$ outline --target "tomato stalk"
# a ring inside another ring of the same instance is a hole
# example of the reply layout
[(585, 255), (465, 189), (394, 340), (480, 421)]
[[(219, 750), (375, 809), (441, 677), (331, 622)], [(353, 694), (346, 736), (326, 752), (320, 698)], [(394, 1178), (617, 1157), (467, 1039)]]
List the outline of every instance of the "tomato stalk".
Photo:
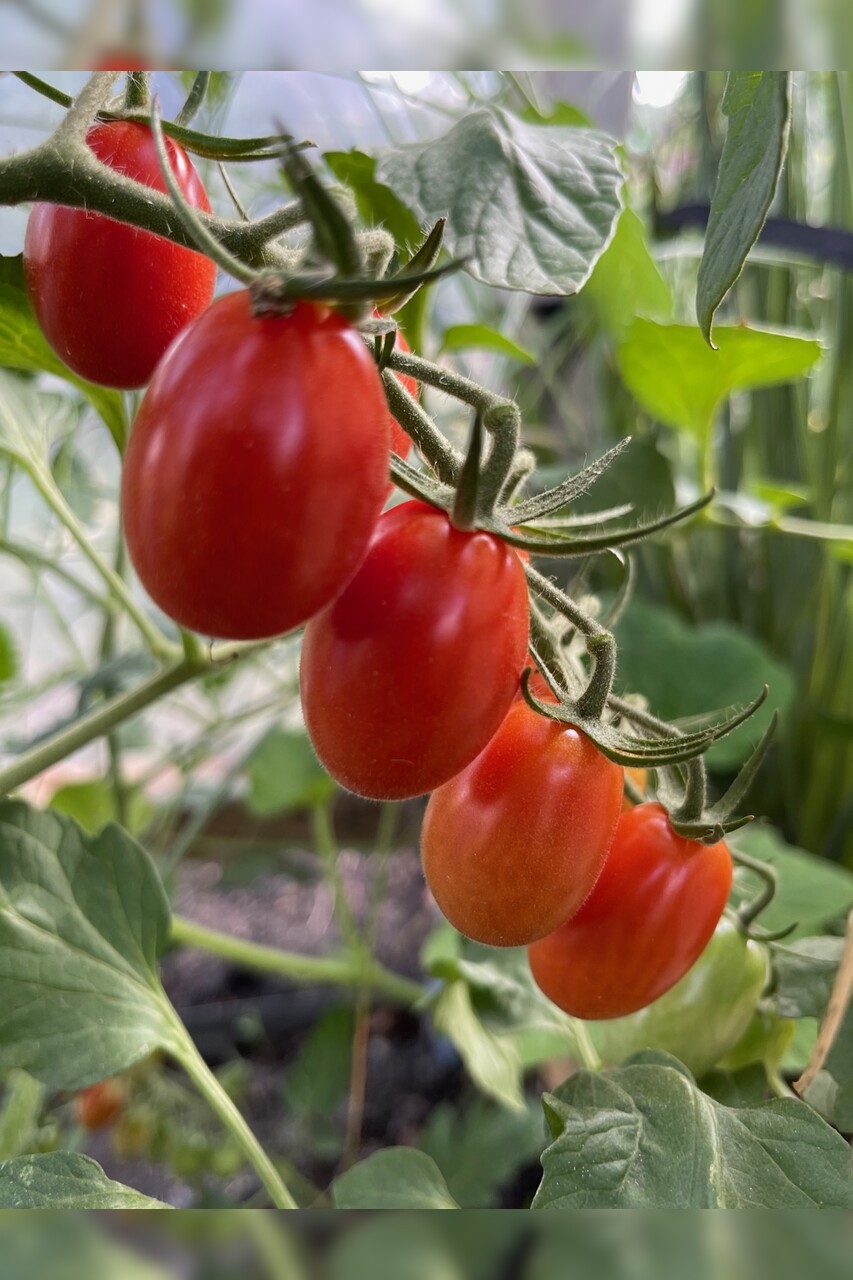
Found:
[(175, 123), (180, 126), (186, 126), (191, 123), (203, 103), (209, 87), (211, 75), (211, 71), (198, 71), (194, 79), (186, 100), (175, 118)]
[(147, 108), (150, 98), (150, 73), (142, 71), (134, 71), (127, 74), (124, 102), (124, 111), (131, 112)]

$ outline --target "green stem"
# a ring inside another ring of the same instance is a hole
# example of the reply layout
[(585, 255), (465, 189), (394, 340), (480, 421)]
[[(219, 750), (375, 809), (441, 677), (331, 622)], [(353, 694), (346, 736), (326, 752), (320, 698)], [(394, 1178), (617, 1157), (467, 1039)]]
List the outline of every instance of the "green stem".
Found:
[(104, 561), (91, 544), (86, 533), (50, 476), (39, 466), (28, 467), (28, 472), (36, 488), (55, 513), (58, 519), (74, 539), (87, 559), (103, 580), (111, 595), (122, 607), (135, 624), (154, 655), (163, 658), (174, 656), (174, 648), (136, 602), (124, 580)]
[(572, 1018), (572, 1030), (579, 1058), (584, 1068), (594, 1072), (601, 1071), (602, 1061), (593, 1043), (586, 1026), (581, 1019)]
[(128, 73), (127, 78), (124, 99), (124, 109), (129, 112), (146, 108), (150, 99), (150, 73), (139, 71)]
[(345, 954), (334, 956), (306, 956), (265, 945), (250, 942), (197, 924), (179, 916), (172, 916), (171, 939), (176, 944), (191, 946), (214, 954), (247, 968), (302, 982), (326, 983), (348, 987), (357, 987), (365, 975), (372, 990), (403, 1006), (413, 1005), (423, 997), (423, 989), (419, 984), (396, 974), (369, 958), (365, 967), (361, 958)]
[(24, 752), (8, 766), (0, 771), (0, 796), (8, 794), (54, 764), (64, 759), (97, 738), (103, 736), (162, 696), (199, 675), (204, 669), (183, 660), (160, 671), (133, 690), (115, 697), (60, 731), (47, 740)]
[(103, 597), (86, 583), (64, 567), (56, 558), (28, 546), (0, 537), (0, 554), (7, 554), (34, 570), (45, 570), (60, 578), (77, 591), (81, 596), (100, 610), (116, 611), (119, 605), (112, 597)]
[(172, 1052), (189, 1077), (231, 1134), (266, 1189), (275, 1207), (281, 1209), (296, 1209), (298, 1206), (283, 1182), (269, 1157), (258, 1142), (241, 1113), (204, 1060), (176, 1015), (174, 1016), (179, 1034)]
[(196, 75), (184, 104), (175, 118), (175, 123), (181, 126), (186, 126), (191, 123), (204, 101), (208, 88), (211, 75), (211, 71), (199, 71)]
[(333, 827), (332, 814), (333, 799), (328, 799), (312, 807), (312, 828), (315, 846), (324, 863), (327, 879), (332, 892), (334, 912), (343, 938), (354, 958), (359, 957), (366, 959), (366, 952), (348, 901), (339, 865), (339, 851)]

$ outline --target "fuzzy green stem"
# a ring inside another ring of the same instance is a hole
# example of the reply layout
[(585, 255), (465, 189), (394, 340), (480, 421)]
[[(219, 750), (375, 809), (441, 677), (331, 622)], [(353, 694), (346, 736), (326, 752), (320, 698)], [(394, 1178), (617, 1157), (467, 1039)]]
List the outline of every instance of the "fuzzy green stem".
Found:
[(48, 473), (39, 466), (27, 467), (33, 483), (104, 582), (113, 598), (118, 602), (137, 627), (153, 654), (162, 658), (173, 656), (173, 647), (138, 605), (126, 583), (100, 556), (92, 546), (83, 528)]
[(298, 1206), (283, 1182), (269, 1157), (258, 1142), (240, 1111), (206, 1063), (178, 1018), (173, 1014), (178, 1034), (172, 1052), (189, 1077), (228, 1130), (257, 1174), (275, 1207), (281, 1209), (296, 1209)]
[(455, 483), (462, 465), (462, 456), (437, 428), (432, 419), (402, 385), (399, 379), (387, 368), (382, 374), (387, 402), (393, 415), (414, 442), (416, 447), (432, 468), (439, 480), (451, 485)]
[(190, 124), (202, 105), (209, 86), (211, 75), (211, 71), (199, 71), (196, 75), (187, 97), (181, 109), (175, 118), (175, 123), (181, 126), (186, 126)]
[(771, 865), (747, 855), (736, 849), (732, 849), (732, 857), (736, 865), (743, 866), (759, 877), (762, 882), (761, 887), (751, 899), (740, 906), (736, 913), (737, 920), (742, 930), (746, 932), (764, 909), (769, 905), (776, 893), (778, 886), (778, 876), (776, 870)]
[(584, 1022), (576, 1018), (572, 1018), (572, 1031), (579, 1058), (583, 1067), (587, 1070), (594, 1072), (601, 1071), (602, 1061), (594, 1045)]
[(0, 796), (8, 794), (56, 763), (64, 759), (97, 738), (103, 736), (167, 693), (196, 677), (205, 669), (183, 660), (160, 671), (133, 690), (115, 697), (39, 744), (24, 752), (8, 766), (0, 771)]
[(248, 941), (204, 927), (179, 916), (172, 916), (171, 937), (174, 943), (199, 948), (248, 968), (301, 982), (329, 984), (352, 988), (366, 980), (373, 991), (403, 1006), (413, 1005), (423, 997), (423, 988), (417, 983), (396, 974), (370, 958), (364, 964), (361, 958), (345, 954), (330, 956), (307, 956)]
[(124, 107), (126, 111), (130, 112), (147, 108), (150, 98), (150, 73), (139, 71), (137, 72), (128, 72), (124, 100)]

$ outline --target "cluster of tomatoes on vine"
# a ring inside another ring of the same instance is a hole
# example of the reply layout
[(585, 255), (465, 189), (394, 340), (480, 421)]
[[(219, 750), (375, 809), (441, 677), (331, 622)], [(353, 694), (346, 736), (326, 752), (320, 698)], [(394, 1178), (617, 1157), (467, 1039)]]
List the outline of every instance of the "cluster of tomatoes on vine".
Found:
[[(30, 215), (24, 253), (27, 288), (42, 329), (57, 353), (78, 374), (106, 386), (145, 387), (122, 466), (122, 520), (133, 566), (153, 601), (175, 622), (204, 636), (259, 641), (305, 626), (299, 680), (309, 738), (325, 768), (344, 788), (378, 801), (430, 794), (421, 838), (425, 877), (443, 913), (464, 935), (494, 946), (528, 946), (534, 977), (549, 997), (574, 1016), (609, 1019), (646, 1005), (674, 984), (702, 953), (722, 914), (732, 882), (732, 858), (723, 840), (708, 844), (677, 834), (661, 804), (625, 804), (624, 771), (579, 728), (541, 714), (521, 694), (521, 676), (529, 665), (531, 613), (523, 554), (487, 528), (457, 527), (448, 511), (414, 498), (387, 509), (390, 456), (407, 457), (412, 442), (390, 413), (373, 350), (340, 310), (304, 298), (275, 306), (246, 287), (213, 299), (215, 266), (205, 255), (94, 213), (42, 203)], [(167, 190), (151, 128), (117, 119), (92, 126), (87, 143), (103, 163), (152, 188)], [(205, 189), (183, 148), (167, 138), (168, 163), (188, 206), (209, 210)], [(535, 675), (529, 686), (543, 704), (557, 699), (545, 679)]]

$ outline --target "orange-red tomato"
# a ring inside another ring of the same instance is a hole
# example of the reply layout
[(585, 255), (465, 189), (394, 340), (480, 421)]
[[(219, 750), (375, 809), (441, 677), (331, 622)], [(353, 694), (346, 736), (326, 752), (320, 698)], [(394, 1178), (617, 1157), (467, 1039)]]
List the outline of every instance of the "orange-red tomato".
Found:
[(470, 766), (432, 793), (422, 829), (421, 849), (426, 880), (442, 912), (457, 929), (473, 939), (494, 946), (520, 946), (549, 934), (580, 908), (599, 876), (617, 824), (623, 792), (623, 769), (609, 761), (580, 731), (543, 717), (522, 701), (515, 701), (497, 733)]
[(116, 1079), (107, 1079), (80, 1090), (75, 1097), (75, 1110), (78, 1123), (88, 1130), (95, 1130), (107, 1127), (116, 1120), (124, 1108), (125, 1094), (122, 1084)]
[(455, 530), (444, 511), (410, 500), (382, 514), (376, 525), (369, 549), (358, 572), (339, 597), (305, 627), (300, 676), (303, 714), (316, 753), (330, 774), (349, 790), (374, 799), (400, 799), (426, 793), (468, 765), (498, 728), (515, 695), (527, 647), (529, 623), (528, 595), (523, 570), (512, 549), (488, 532)]
[(171, 619), (205, 635), (231, 639), (267, 638), (292, 629), (329, 604), (354, 574), (365, 554), (387, 492), (389, 459), (388, 413), (381, 380), (362, 336), (335, 311), (304, 301), (284, 315), (254, 315), (247, 290), (219, 297), (180, 337), (156, 370), (131, 430), (122, 483), (124, 528), (133, 565), (150, 596)]
[[(131, 389), (146, 384), (167, 348), (184, 327), (208, 306), (213, 296), (216, 265), (200, 253), (179, 246), (162, 237), (86, 210), (38, 202), (31, 211), (26, 230), (23, 259), (27, 291), (40, 325), (51, 347), (76, 374), (102, 385)], [(86, 143), (105, 165), (157, 191), (166, 192), (151, 131), (144, 125), (127, 121), (112, 121), (92, 126)], [(171, 166), (186, 201), (197, 208), (208, 212), (210, 207), (202, 182), (183, 148), (167, 137), (166, 144)]]
[(732, 858), (724, 841), (710, 846), (680, 837), (672, 828), (662, 806), (647, 802), (622, 814), (600, 878), (579, 912), (555, 932), (530, 946), (529, 955), (533, 976), (544, 993), (565, 1012), (584, 1019), (610, 1019), (629, 1014), (651, 1003), (674, 985), (688, 971), (708, 944), (725, 907), (732, 881)]

